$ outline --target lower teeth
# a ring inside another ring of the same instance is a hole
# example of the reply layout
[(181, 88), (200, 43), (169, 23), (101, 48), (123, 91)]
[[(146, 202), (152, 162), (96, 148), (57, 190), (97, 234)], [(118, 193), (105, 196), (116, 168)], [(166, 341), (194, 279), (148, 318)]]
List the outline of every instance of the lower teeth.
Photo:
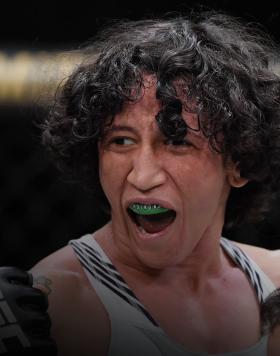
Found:
[(138, 229), (139, 229), (141, 233), (146, 234), (150, 234), (140, 225), (138, 225)]

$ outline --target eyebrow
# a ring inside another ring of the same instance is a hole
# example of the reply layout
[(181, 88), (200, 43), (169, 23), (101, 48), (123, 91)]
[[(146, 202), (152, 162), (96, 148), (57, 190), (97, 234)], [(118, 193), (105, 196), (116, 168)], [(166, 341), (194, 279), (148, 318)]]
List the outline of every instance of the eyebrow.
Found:
[(108, 130), (108, 132), (126, 131), (130, 131), (131, 132), (136, 133), (136, 132), (135, 128), (131, 127), (132, 126), (118, 125), (112, 125)]
[[(113, 125), (107, 129), (107, 134), (111, 132), (128, 131), (133, 133), (136, 134), (137, 130), (134, 128), (130, 126), (122, 125)], [(187, 133), (191, 135), (191, 137), (198, 139), (198, 140), (203, 142), (204, 140), (204, 138), (199, 135), (198, 132), (194, 132), (193, 130), (189, 129)]]

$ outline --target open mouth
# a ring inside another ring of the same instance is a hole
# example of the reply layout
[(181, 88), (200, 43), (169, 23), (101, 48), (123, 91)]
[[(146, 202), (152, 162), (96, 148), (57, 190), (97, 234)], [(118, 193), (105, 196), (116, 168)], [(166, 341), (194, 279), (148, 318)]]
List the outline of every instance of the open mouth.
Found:
[(175, 219), (176, 215), (176, 211), (161, 206), (157, 204), (149, 204), (133, 203), (129, 205), (127, 210), (134, 223), (139, 227), (140, 231), (151, 234), (159, 232), (163, 230), (172, 223)]

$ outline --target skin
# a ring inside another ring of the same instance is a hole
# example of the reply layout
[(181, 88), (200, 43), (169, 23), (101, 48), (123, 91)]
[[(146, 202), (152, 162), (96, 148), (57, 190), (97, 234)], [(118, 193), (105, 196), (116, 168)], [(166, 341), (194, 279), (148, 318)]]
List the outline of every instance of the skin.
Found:
[[(159, 130), (154, 117), (160, 109), (160, 104), (155, 98), (155, 86), (152, 78), (147, 78), (147, 86), (143, 96), (138, 102), (125, 105), (123, 111), (115, 117), (113, 123), (99, 144), (100, 182), (111, 205), (112, 217), (110, 222), (94, 234), (96, 239), (138, 298), (169, 337), (185, 346), (189, 351), (218, 353), (242, 350), (257, 343), (260, 337), (259, 305), (254, 291), (246, 276), (221, 250), (219, 242), (224, 221), (225, 206), (231, 187), (238, 187), (247, 183), (230, 162), (225, 165), (223, 157), (211, 150), (206, 139), (198, 132), (189, 131), (184, 144), (168, 142)], [(106, 355), (110, 339), (110, 321), (106, 311), (90, 285), (71, 247), (67, 246), (37, 264), (32, 271), (39, 282), (35, 286), (49, 293), (50, 313), (53, 323), (52, 333), (59, 346), (59, 355), (91, 354)], [(173, 208), (176, 212), (176, 219), (164, 233), (154, 238), (144, 238), (130, 218), (127, 212), (128, 203), (142, 200), (151, 202), (160, 201), (162, 205)], [(272, 252), (252, 246), (241, 245), (242, 249), (251, 256), (270, 277), (276, 285), (280, 287), (279, 262), (279, 252)], [(183, 118), (191, 126), (195, 125), (197, 119), (195, 115), (183, 111)]]
[[(199, 257), (203, 249), (213, 248), (216, 244), (216, 255), (211, 257), (210, 265), (216, 265), (218, 252), (218, 241), (223, 223), (225, 206), (230, 188), (222, 156), (210, 151), (207, 140), (199, 133), (189, 132), (185, 145), (174, 145), (166, 143), (166, 139), (159, 130), (154, 117), (160, 109), (160, 103), (155, 100), (155, 85), (150, 85), (145, 91), (145, 95), (135, 104), (127, 104), (122, 112), (116, 116), (113, 125), (99, 146), (100, 164), (100, 181), (112, 208), (112, 233), (113, 244), (107, 243), (115, 247), (112, 253), (116, 253), (129, 264), (137, 268), (154, 269), (182, 264), (190, 265), (190, 257), (200, 241), (204, 246), (200, 248)], [(168, 197), (163, 200), (163, 205), (168, 203), (177, 213), (176, 222), (168, 234), (162, 239), (147, 243), (138, 239), (135, 228), (127, 214), (126, 207), (129, 201), (138, 201), (142, 198), (156, 201), (163, 196)], [(183, 112), (184, 118), (190, 126), (196, 126), (196, 115)], [(189, 272), (197, 277), (197, 265), (201, 266), (201, 262), (195, 263), (196, 273)]]

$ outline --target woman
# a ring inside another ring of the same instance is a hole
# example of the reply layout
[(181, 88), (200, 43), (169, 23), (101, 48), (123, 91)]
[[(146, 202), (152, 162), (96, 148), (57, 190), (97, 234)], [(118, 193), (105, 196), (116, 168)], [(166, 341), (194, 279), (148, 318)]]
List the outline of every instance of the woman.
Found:
[(100, 199), (100, 208), (105, 207), (110, 216), (110, 222), (94, 233), (72, 241), (65, 247), (38, 263), (31, 271), (38, 282), (34, 285), (48, 293), (53, 336), (57, 343), (59, 355), (162, 355), (175, 356), (209, 354), (249, 356), (267, 354), (268, 334), (262, 331), (260, 306), (270, 293), (280, 287), (279, 252), (231, 242), (221, 236), (223, 227), (262, 218), (279, 186), (280, 159), (279, 152), (279, 96), (280, 80), (270, 67), (278, 54), (270, 39), (224, 14), (208, 13), (197, 16), (123, 23), (103, 32), (86, 51), (87, 58), (67, 80), (44, 128), (44, 141), (59, 166), (93, 188)]

